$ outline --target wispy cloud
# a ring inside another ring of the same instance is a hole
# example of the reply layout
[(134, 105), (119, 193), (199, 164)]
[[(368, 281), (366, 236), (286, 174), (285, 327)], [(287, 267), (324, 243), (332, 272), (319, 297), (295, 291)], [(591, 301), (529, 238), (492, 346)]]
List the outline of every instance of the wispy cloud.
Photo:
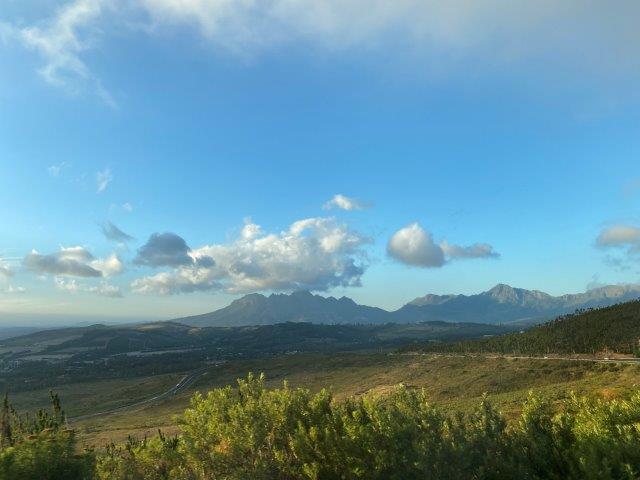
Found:
[(7, 294), (22, 294), (26, 292), (26, 288), (19, 286), (10, 285), (4, 289), (3, 292)]
[(595, 241), (596, 246), (609, 252), (604, 259), (605, 263), (610, 266), (619, 270), (628, 270), (633, 263), (640, 259), (640, 227), (635, 225), (627, 224), (616, 224), (609, 227), (602, 229)]
[(134, 239), (131, 235), (127, 234), (111, 222), (107, 221), (101, 226), (101, 230), (105, 237), (109, 240), (121, 243), (125, 243)]
[(323, 210), (330, 210), (335, 208), (347, 211), (361, 210), (365, 209), (370, 208), (370, 204), (357, 199), (340, 194), (336, 194), (328, 201), (323, 205)]
[(13, 276), (13, 272), (9, 266), (7, 262), (0, 258), (0, 276), (3, 276), (7, 278)]
[(111, 298), (121, 298), (123, 295), (120, 287), (103, 281), (96, 285), (86, 285), (81, 283), (74, 279), (66, 279), (62, 277), (56, 277), (54, 281), (56, 288), (60, 290), (75, 294), (81, 292), (94, 294)]
[(27, 48), (37, 52), (43, 60), (43, 65), (38, 71), (44, 80), (50, 84), (64, 89), (75, 95), (86, 88), (90, 88), (109, 106), (115, 108), (117, 104), (112, 96), (103, 86), (100, 80), (93, 75), (81, 55), (95, 46), (95, 32), (100, 30), (91, 28), (103, 13), (104, 0), (75, 0), (64, 5), (51, 17), (35, 25), (20, 27), (2, 23), (3, 37), (16, 39)]
[(58, 164), (49, 166), (47, 169), (48, 173), (53, 177), (57, 177), (61, 175), (62, 171), (70, 167), (69, 163), (65, 161), (62, 162)]
[(543, 58), (577, 72), (576, 65), (592, 69), (593, 74), (619, 76), (620, 72), (638, 74), (636, 46), (640, 40), (636, 19), (640, 14), (640, 3), (632, 1), (615, 2), (616, 15), (611, 15), (611, 5), (606, 2), (589, 2), (587, 6), (580, 0), (554, 1), (550, 0), (498, 2), (494, 0), (395, 0), (297, 0), (238, 1), (216, 0), (69, 0), (51, 16), (29, 25), (2, 24), (3, 37), (16, 39), (42, 57), (43, 65), (38, 71), (46, 81), (72, 92), (90, 88), (108, 105), (116, 106), (114, 99), (88, 67), (86, 58), (113, 29), (121, 25), (135, 26), (153, 35), (164, 35), (178, 27), (192, 28), (213, 46), (244, 58), (254, 56), (264, 51), (303, 42), (332, 53), (344, 51), (385, 49), (387, 45), (407, 45), (406, 51), (426, 57), (431, 69), (441, 71), (467, 60), (488, 68), (520, 62), (527, 68), (526, 60)]
[(105, 191), (108, 186), (113, 180), (113, 174), (109, 168), (105, 168), (105, 169), (96, 173), (96, 183), (97, 193), (101, 193)]

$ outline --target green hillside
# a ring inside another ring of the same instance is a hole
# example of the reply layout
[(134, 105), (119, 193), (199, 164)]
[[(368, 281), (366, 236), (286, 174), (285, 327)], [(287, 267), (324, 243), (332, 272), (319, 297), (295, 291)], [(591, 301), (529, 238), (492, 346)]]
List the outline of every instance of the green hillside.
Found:
[(638, 300), (602, 308), (579, 311), (573, 314), (561, 316), (549, 322), (519, 333), (513, 333), (487, 338), (444, 343), (431, 342), (417, 346), (407, 346), (404, 351), (420, 351), (462, 353), (493, 353), (530, 355), (541, 354), (585, 354), (608, 353), (635, 354), (640, 348), (640, 302)]

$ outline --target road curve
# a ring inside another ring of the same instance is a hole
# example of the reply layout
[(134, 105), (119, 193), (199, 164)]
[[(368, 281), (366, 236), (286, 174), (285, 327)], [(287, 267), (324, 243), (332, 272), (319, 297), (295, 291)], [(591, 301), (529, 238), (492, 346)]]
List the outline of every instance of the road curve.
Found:
[(165, 391), (145, 399), (111, 409), (99, 412), (67, 418), (68, 423), (76, 422), (96, 417), (112, 414), (153, 403), (175, 395), (185, 390), (193, 384), (197, 380), (206, 373), (210, 366), (208, 366), (193, 371), (184, 376), (176, 385)]

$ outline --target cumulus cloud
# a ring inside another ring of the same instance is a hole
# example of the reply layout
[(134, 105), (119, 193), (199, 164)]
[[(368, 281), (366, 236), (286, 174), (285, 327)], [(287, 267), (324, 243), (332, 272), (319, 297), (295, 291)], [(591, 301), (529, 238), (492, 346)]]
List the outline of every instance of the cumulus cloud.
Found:
[(413, 223), (394, 233), (387, 243), (387, 252), (389, 256), (404, 264), (426, 268), (436, 268), (441, 267), (449, 261), (464, 259), (481, 258), (496, 258), (500, 256), (491, 245), (484, 243), (477, 243), (470, 246), (461, 246), (449, 243), (445, 240), (438, 244), (434, 242), (432, 234), (424, 229), (417, 223)]
[(82, 57), (82, 53), (94, 46), (97, 29), (91, 28), (102, 15), (104, 4), (103, 0), (77, 0), (67, 3), (57, 10), (53, 16), (35, 25), (19, 27), (5, 23), (1, 25), (4, 37), (17, 40), (25, 47), (38, 53), (44, 62), (38, 72), (46, 82), (75, 94), (85, 88), (91, 88), (108, 106), (115, 107), (116, 103), (99, 79), (93, 76)]
[(152, 234), (146, 243), (138, 249), (137, 255), (134, 259), (135, 264), (153, 267), (169, 266), (174, 267), (182, 265), (189, 265), (193, 264), (194, 260), (189, 254), (191, 250), (184, 239), (175, 233), (166, 232)]
[(103, 274), (88, 264), (94, 259), (92, 255), (82, 247), (73, 247), (69, 248), (61, 248), (60, 251), (53, 254), (43, 255), (34, 250), (23, 258), (23, 265), (28, 269), (40, 274), (64, 275), (68, 276), (89, 277), (99, 277)]
[(151, 276), (147, 276), (133, 281), (131, 285), (132, 290), (137, 293), (168, 295), (182, 293), (191, 293), (201, 291), (209, 291), (223, 288), (222, 285), (215, 280), (213, 272), (205, 268), (185, 268), (183, 267), (171, 272), (161, 272)]
[(292, 223), (287, 230), (277, 233), (265, 233), (257, 224), (247, 222), (236, 240), (230, 243), (207, 245), (188, 251), (193, 262), (179, 266), (173, 270), (135, 280), (131, 286), (135, 292), (169, 294), (211, 290), (222, 290), (233, 293), (267, 290), (294, 290), (299, 289), (322, 290), (339, 286), (360, 286), (360, 279), (366, 268), (366, 256), (363, 247), (369, 240), (332, 218), (321, 217), (305, 219)]
[(106, 259), (96, 259), (88, 250), (81, 246), (73, 247), (61, 247), (59, 251), (52, 254), (41, 254), (35, 250), (25, 256), (23, 260), (23, 265), (28, 269), (38, 274), (49, 274), (59, 276), (86, 277), (108, 277), (122, 272), (123, 268), (122, 263), (114, 253)]
[(128, 234), (123, 231), (111, 222), (107, 221), (101, 227), (102, 232), (107, 239), (115, 242), (124, 243), (132, 240), (135, 238)]
[(327, 202), (323, 205), (323, 209), (328, 210), (335, 208), (348, 211), (368, 209), (370, 205), (361, 201), (357, 199), (345, 196), (341, 194), (336, 194)]
[(113, 253), (104, 259), (96, 259), (91, 262), (91, 266), (101, 272), (103, 276), (110, 277), (122, 273), (124, 269), (124, 265), (115, 253)]
[(416, 266), (427, 267), (441, 267), (445, 262), (445, 256), (442, 248), (434, 242), (432, 234), (426, 231), (417, 223), (413, 223), (397, 231), (390, 239), (387, 246), (387, 253), (393, 258), (403, 263)]
[(101, 193), (104, 192), (113, 179), (113, 176), (110, 169), (107, 168), (103, 170), (96, 173), (96, 183), (97, 193)]

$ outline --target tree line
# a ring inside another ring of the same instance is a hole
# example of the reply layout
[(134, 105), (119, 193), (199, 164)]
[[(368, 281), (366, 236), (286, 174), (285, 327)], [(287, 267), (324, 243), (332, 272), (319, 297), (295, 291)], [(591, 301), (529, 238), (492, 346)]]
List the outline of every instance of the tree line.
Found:
[(611, 353), (636, 354), (640, 353), (640, 300), (600, 308), (579, 310), (574, 313), (561, 316), (547, 323), (536, 326), (520, 333), (513, 333), (486, 338), (453, 342), (434, 342), (410, 345), (401, 350), (406, 351), (417, 351), (451, 353), (491, 353), (533, 355), (544, 354), (584, 354)]

